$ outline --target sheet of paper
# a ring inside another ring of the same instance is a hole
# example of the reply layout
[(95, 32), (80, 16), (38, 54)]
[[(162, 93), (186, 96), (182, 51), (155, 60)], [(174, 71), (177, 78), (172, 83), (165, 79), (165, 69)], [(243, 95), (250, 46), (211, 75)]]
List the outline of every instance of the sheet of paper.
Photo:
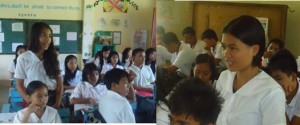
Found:
[(67, 32), (67, 40), (70, 41), (76, 41), (77, 39), (77, 32)]
[(23, 30), (23, 23), (12, 23), (12, 31), (17, 31), (22, 32)]
[(121, 32), (114, 32), (113, 35), (113, 44), (121, 44)]
[(60, 45), (60, 37), (53, 37), (54, 45)]
[(15, 51), (18, 45), (23, 45), (23, 43), (12, 43), (12, 52), (16, 52)]
[(51, 28), (53, 32), (53, 34), (60, 34), (60, 25), (50, 25)]
[(0, 42), (4, 42), (5, 38), (4, 40), (4, 33), (0, 33)]

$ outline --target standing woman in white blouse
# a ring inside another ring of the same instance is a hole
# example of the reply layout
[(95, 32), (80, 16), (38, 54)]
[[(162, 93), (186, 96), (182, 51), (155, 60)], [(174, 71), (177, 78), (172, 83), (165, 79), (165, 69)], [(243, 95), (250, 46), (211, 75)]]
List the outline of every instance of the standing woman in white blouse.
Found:
[(224, 51), (225, 60), (227, 64), (228, 70), (222, 72), (216, 85), (216, 89), (220, 92), (225, 101), (223, 105), (222, 110), (217, 119), (217, 125), (286, 125), (285, 110), (285, 95), (283, 90), (279, 84), (267, 74), (259, 68), (265, 45), (265, 35), (264, 30), (260, 22), (255, 18), (251, 16), (241, 16), (228, 23), (223, 30), (223, 40), (222, 40)]
[[(61, 72), (61, 68), (60, 70), (56, 52), (54, 48), (53, 41), (53, 34), (52, 30), (48, 24), (41, 22), (37, 22), (33, 24), (30, 35), (30, 39), (28, 47), (28, 51), (27, 51), (18, 57), (16, 70), (15, 74), (16, 80), (16, 87), (19, 92), (24, 100), (28, 103), (29, 101), (26, 96), (25, 88), (26, 88), (29, 82), (36, 80), (42, 81), (43, 83), (47, 85), (48, 89), (48, 93), (49, 99), (47, 105), (51, 106), (55, 108), (59, 108), (61, 101), (63, 89), (63, 80)], [(23, 80), (26, 79), (26, 82)]]

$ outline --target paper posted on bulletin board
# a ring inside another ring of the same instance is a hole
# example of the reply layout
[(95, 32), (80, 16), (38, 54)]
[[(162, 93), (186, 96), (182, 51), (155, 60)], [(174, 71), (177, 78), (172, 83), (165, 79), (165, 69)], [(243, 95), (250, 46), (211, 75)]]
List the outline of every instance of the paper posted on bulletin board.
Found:
[(147, 34), (147, 30), (143, 29), (138, 29), (140, 30), (135, 30), (134, 33), (133, 38), (134, 44), (134, 48), (141, 48), (146, 49)]

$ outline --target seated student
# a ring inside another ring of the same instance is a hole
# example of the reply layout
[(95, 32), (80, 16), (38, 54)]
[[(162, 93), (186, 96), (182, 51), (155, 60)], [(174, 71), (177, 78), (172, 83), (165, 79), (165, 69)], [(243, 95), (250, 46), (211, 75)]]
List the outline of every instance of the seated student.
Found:
[(71, 90), (75, 89), (76, 86), (82, 82), (82, 73), (79, 69), (78, 67), (77, 60), (76, 56), (72, 55), (68, 55), (65, 59), (64, 64), (65, 68), (64, 66), (65, 71), (64, 80), (64, 89), (67, 90)]
[(121, 64), (125, 69), (130, 66), (131, 66), (133, 62), (132, 61), (132, 56), (131, 58), (132, 54), (132, 49), (128, 47), (124, 49), (122, 53), (122, 57)]
[(218, 41), (217, 35), (216, 35), (215, 31), (211, 29), (209, 29), (205, 30), (202, 34), (201, 39), (205, 44), (205, 49), (207, 53), (215, 58), (216, 66), (220, 66), (222, 69), (226, 69), (225, 61), (224, 59), (222, 47), (222, 43)]
[(16, 67), (17, 61), (18, 56), (26, 51), (26, 46), (22, 45), (18, 45), (16, 48), (15, 54), (15, 58), (11, 64), (8, 68), (8, 70), (10, 73), (10, 79), (13, 79), (14, 77)]
[(187, 26), (189, 27), (184, 28), (184, 31), (183, 29), (182, 34), (184, 38), (183, 42), (187, 44), (194, 52), (196, 55), (200, 54), (204, 52), (204, 43), (202, 41), (198, 40), (197, 41), (196, 33), (193, 27)]
[(281, 85), (285, 92), (286, 100), (286, 109), (287, 125), (300, 125), (300, 94), (299, 79), (297, 76), (297, 64), (295, 59), (293, 55), (287, 49), (283, 49), (279, 51), (278, 50), (277, 54), (272, 57), (269, 64), (267, 68), (270, 72), (270, 75)]
[(118, 68), (124, 70), (124, 69), (123, 65), (122, 67), (119, 59), (119, 55), (118, 52), (114, 51), (111, 51), (108, 57), (107, 58), (107, 64), (103, 65), (103, 67), (101, 71), (101, 73), (102, 79), (103, 77), (107, 71), (108, 71), (114, 68)]
[(151, 66), (150, 67), (154, 75), (156, 72), (156, 52), (155, 48), (148, 48), (145, 53), (146, 53), (145, 65)]
[(103, 65), (107, 64), (107, 57), (109, 56), (110, 52), (110, 48), (106, 46), (104, 46), (101, 51), (98, 51), (95, 56), (95, 57), (87, 61), (86, 63), (90, 63), (93, 62), (97, 67), (99, 71), (100, 72), (101, 72)]
[(18, 111), (14, 118), (14, 123), (60, 123), (62, 122), (57, 110), (51, 107), (46, 105), (48, 101), (48, 89), (46, 85), (40, 81), (31, 81), (27, 87), (26, 90), (27, 97), (29, 101), (29, 106), (22, 110)]
[(157, 57), (156, 62), (157, 66), (164, 65), (162, 64), (170, 63), (171, 61), (172, 54), (168, 52), (168, 51), (165, 46), (162, 45), (162, 41), (161, 40), (162, 38), (165, 34), (165, 29), (161, 26), (157, 26), (156, 35), (156, 47)]
[(192, 67), (192, 63), (194, 60), (196, 56), (192, 49), (185, 44), (180, 42), (177, 37), (175, 33), (171, 32), (167, 32), (163, 37), (162, 41), (165, 46), (170, 53), (175, 53), (176, 55), (176, 57), (172, 64), (165, 64), (164, 67), (165, 68), (173, 72), (176, 72), (178, 69), (180, 73), (187, 77), (191, 76), (190, 75), (190, 71)]
[(144, 65), (145, 57), (145, 53), (144, 49), (140, 48), (136, 48), (138, 49), (134, 49), (132, 55), (134, 64), (130, 67), (131, 70), (135, 72), (136, 76), (133, 81), (133, 85), (135, 90), (142, 91), (146, 91), (153, 92), (153, 86), (152, 84), (155, 80), (154, 74), (152, 72), (151, 68), (148, 66)]
[(100, 84), (99, 81), (99, 73), (95, 64), (93, 63), (87, 63), (84, 67), (82, 77), (83, 82), (77, 86), (71, 95), (70, 99), (70, 103), (72, 104), (76, 104), (74, 106), (74, 111), (94, 109), (94, 105), (95, 107), (98, 103), (100, 98), (105, 94), (107, 90), (106, 86)]
[(202, 80), (203, 82), (208, 84), (210, 85), (214, 85), (216, 83), (218, 72), (217, 74), (216, 66), (215, 62), (214, 57), (207, 54), (201, 54), (197, 56), (193, 65), (192, 71), (192, 75), (194, 78), (198, 78)]
[(284, 44), (282, 40), (278, 39), (272, 39), (269, 43), (267, 50), (265, 51), (262, 59), (262, 65), (263, 67), (267, 67), (268, 63), (269, 63), (269, 59), (273, 56), (280, 50), (284, 48)]
[(170, 98), (169, 101), (168, 105), (170, 112), (169, 119), (170, 117), (170, 125), (182, 124), (187, 125), (214, 125), (216, 122), (219, 113), (220, 113), (223, 101), (223, 100), (218, 92), (213, 88), (206, 84), (202, 81), (196, 78), (189, 78), (191, 79), (186, 79), (181, 81), (175, 89)]
[(128, 101), (135, 101), (135, 99), (134, 90), (132, 85), (129, 81), (127, 71), (115, 68), (106, 73), (104, 77), (104, 83), (107, 87), (108, 89), (107, 93), (100, 98), (99, 103), (99, 112), (100, 112), (107, 123), (135, 123), (135, 117), (131, 106)]

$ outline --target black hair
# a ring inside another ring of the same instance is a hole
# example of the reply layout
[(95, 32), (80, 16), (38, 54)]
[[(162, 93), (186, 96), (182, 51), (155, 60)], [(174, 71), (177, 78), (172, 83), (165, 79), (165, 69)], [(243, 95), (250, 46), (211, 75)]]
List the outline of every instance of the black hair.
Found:
[(182, 32), (182, 35), (189, 34), (193, 36), (197, 35), (196, 34), (194, 28), (190, 26), (187, 26), (187, 28), (186, 26)]
[(162, 39), (163, 44), (168, 45), (171, 43), (175, 43), (180, 44), (180, 42), (176, 34), (172, 32), (169, 32), (165, 34)]
[[(51, 42), (47, 50), (46, 49), (43, 55), (43, 66), (47, 75), (52, 79), (53, 79), (59, 76), (60, 73), (59, 64), (57, 57), (56, 50), (54, 49), (53, 38), (51, 35)], [(33, 24), (31, 29), (29, 45), (28, 46), (28, 50), (30, 50), (35, 53), (37, 53), (40, 49), (40, 44), (39, 39), (42, 32), (42, 30), (46, 28), (50, 30), (52, 35), (53, 32), (49, 25), (43, 22), (37, 22)]]
[(202, 124), (215, 123), (219, 114), (220, 113), (222, 104), (224, 100), (220, 96), (219, 92), (199, 79), (195, 78), (188, 78), (190, 79), (185, 79), (179, 82), (171, 96), (169, 100), (169, 102), (168, 106), (170, 110), (171, 114), (180, 115), (185, 115), (186, 117), (190, 116), (201, 123)]
[(206, 63), (209, 64), (209, 69), (210, 69), (212, 74), (211, 75), (210, 80), (217, 80), (218, 78), (218, 73), (216, 67), (216, 65), (214, 57), (209, 55), (210, 54), (205, 53), (207, 54), (200, 54), (196, 57), (192, 67), (193, 67), (191, 71), (192, 77), (194, 76), (194, 67), (198, 64), (202, 63)]
[(15, 67), (17, 64), (18, 52), (20, 49), (24, 49), (26, 51), (27, 50), (26, 46), (22, 45), (18, 45), (16, 48), (15, 53), (15, 59), (13, 60)]
[(278, 45), (279, 47), (279, 49), (283, 49), (284, 47), (284, 42), (280, 39), (274, 39), (270, 40), (270, 41), (268, 45), (268, 48), (272, 42), (273, 43), (274, 43)]
[[(154, 48), (148, 48), (145, 53), (146, 57), (145, 61), (145, 65), (147, 65), (151, 64), (152, 61), (150, 59), (150, 55), (154, 52), (156, 52), (156, 49)], [(154, 62), (156, 62), (155, 60)]]
[(76, 69), (73, 74), (68, 67), (68, 65), (67, 65), (70, 60), (72, 59), (76, 59), (77, 62), (77, 60), (76, 56), (72, 55), (68, 55), (65, 59), (64, 64), (65, 68), (64, 66), (65, 70), (65, 73), (63, 81), (64, 79), (64, 85), (70, 85), (68, 81), (69, 81), (74, 78), (75, 78), (77, 71), (78, 70), (79, 70), (78, 64)]
[(201, 40), (208, 39), (216, 39), (214, 40), (218, 41), (217, 35), (215, 31), (211, 29), (206, 29), (202, 34), (201, 36)]
[(165, 34), (165, 30), (164, 27), (163, 27), (159, 25), (158, 25), (156, 30), (156, 34), (163, 34), (164, 35)]
[(107, 59), (107, 63), (111, 63), (111, 60), (112, 56), (117, 55), (118, 56), (118, 60), (117, 65), (121, 65), (118, 52), (114, 51), (111, 51)]
[(61, 49), (57, 46), (54, 47), (57, 52), (61, 51), (59, 50)]
[(137, 48), (135, 49), (134, 49), (132, 53), (132, 57), (136, 56), (136, 54), (138, 54), (140, 52), (144, 52), (146, 51), (142, 48)]
[[(88, 80), (88, 75), (92, 75), (94, 71), (97, 71), (99, 74), (99, 72), (96, 65), (93, 63), (87, 63), (86, 65), (85, 63), (82, 73), (82, 81), (90, 82)], [(100, 76), (97, 83), (98, 84), (100, 80)]]
[(43, 82), (39, 81), (31, 81), (28, 85), (26, 89), (26, 93), (29, 97), (30, 96), (38, 89), (42, 88), (46, 88), (48, 90), (47, 84), (46, 86)]
[(111, 90), (112, 83), (119, 84), (120, 79), (124, 77), (127, 77), (128, 79), (128, 73), (124, 70), (116, 68), (113, 69), (107, 72), (104, 76), (104, 84), (106, 85), (107, 89)]
[(260, 22), (255, 18), (251, 16), (243, 15), (231, 21), (224, 27), (223, 32), (224, 34), (228, 33), (239, 39), (239, 40), (245, 44), (249, 45), (247, 46), (259, 45), (259, 49), (258, 53), (254, 57), (252, 63), (253, 66), (260, 66), (261, 60), (261, 58), (263, 55), (265, 47), (265, 33), (263, 28)]
[(104, 52), (110, 51), (110, 48), (108, 46), (104, 46), (101, 51), (99, 57), (100, 57), (99, 60), (99, 71), (100, 73), (104, 64), (104, 60), (103, 53)]
[(122, 63), (125, 63), (127, 58), (130, 58), (128, 56), (128, 52), (133, 49), (129, 48), (131, 47), (128, 47), (124, 49), (122, 53)]
[(268, 71), (277, 70), (282, 71), (280, 72), (286, 73), (289, 77), (292, 73), (296, 73), (297, 75), (297, 63), (295, 58), (292, 53), (288, 50), (287, 49), (284, 49), (280, 50), (271, 58), (267, 67)]

